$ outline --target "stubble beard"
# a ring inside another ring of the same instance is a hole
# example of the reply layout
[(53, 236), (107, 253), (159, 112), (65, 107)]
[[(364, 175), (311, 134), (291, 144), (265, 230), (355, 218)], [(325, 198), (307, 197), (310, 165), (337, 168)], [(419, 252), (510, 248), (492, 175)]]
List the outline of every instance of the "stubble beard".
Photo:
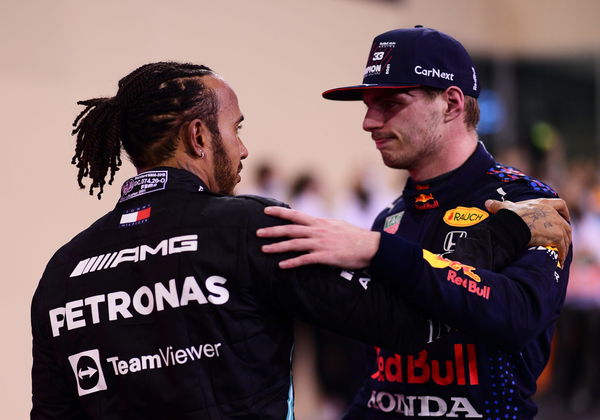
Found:
[(432, 112), (427, 118), (425, 123), (422, 128), (408, 132), (400, 132), (395, 133), (396, 141), (400, 143), (399, 150), (387, 152), (382, 149), (382, 158), (386, 166), (396, 169), (403, 169), (411, 171), (430, 163), (434, 160), (439, 148), (440, 139), (441, 135), (438, 129), (440, 123), (441, 117)]
[(217, 132), (212, 134), (213, 140), (213, 148), (215, 179), (218, 189), (217, 193), (228, 195), (233, 195), (234, 189), (237, 183), (237, 177), (238, 171), (233, 167), (233, 163), (225, 151), (221, 135)]

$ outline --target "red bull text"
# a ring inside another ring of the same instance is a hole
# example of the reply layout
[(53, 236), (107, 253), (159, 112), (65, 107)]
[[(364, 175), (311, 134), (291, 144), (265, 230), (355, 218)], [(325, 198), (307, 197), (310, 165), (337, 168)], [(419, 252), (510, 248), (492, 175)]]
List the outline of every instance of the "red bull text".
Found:
[(370, 378), (380, 381), (394, 382), (412, 384), (422, 384), (430, 382), (443, 386), (452, 385), (479, 385), (476, 353), (476, 348), (474, 344), (454, 344), (452, 360), (428, 360), (428, 350), (422, 350), (417, 357), (410, 355), (401, 355), (397, 354), (389, 357), (382, 356), (380, 348), (376, 347), (378, 369)]

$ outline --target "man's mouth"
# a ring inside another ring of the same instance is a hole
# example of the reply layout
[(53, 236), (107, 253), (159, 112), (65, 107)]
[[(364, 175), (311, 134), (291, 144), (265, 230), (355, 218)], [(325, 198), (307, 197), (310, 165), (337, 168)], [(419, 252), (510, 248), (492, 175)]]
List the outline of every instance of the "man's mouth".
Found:
[(378, 150), (384, 147), (386, 143), (387, 143), (393, 140), (394, 138), (390, 136), (389, 137), (381, 136), (372, 136), (374, 142)]
[(243, 165), (240, 163), (238, 167), (237, 176), (237, 180), (236, 180), (238, 184), (241, 180), (241, 176), (240, 174), (243, 168)]

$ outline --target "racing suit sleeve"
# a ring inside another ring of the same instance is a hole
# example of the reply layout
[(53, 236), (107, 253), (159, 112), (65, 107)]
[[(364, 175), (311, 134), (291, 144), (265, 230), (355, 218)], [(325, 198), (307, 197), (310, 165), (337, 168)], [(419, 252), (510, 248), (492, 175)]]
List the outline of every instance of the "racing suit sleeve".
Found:
[[(513, 262), (497, 273), (438, 256), (405, 239), (382, 232), (380, 248), (373, 259), (369, 269), (372, 276), (397, 290), (420, 314), (442, 320), (450, 326), (475, 335), (495, 346), (510, 351), (518, 351), (557, 319), (565, 295), (568, 278), (568, 270), (572, 257), (571, 249), (564, 267), (558, 267), (556, 251), (542, 247), (522, 251)], [(514, 249), (496, 262), (487, 261), (481, 256), (479, 262), (495, 269), (514, 253)], [(490, 247), (490, 239), (484, 236), (471, 243), (470, 247)]]
[(488, 219), (487, 223), (478, 225), (469, 232), (469, 236), (463, 237), (458, 240), (452, 258), (480, 269), (488, 269), (492, 271), (499, 272), (508, 265), (525, 249), (531, 238), (531, 233), (526, 223), (515, 213), (509, 210), (503, 209)]
[(43, 316), (37, 309), (42, 306), (38, 303), (43, 300), (43, 290), (39, 287), (33, 298), (31, 313), (33, 343), (32, 388), (32, 409), (30, 415), (31, 420), (63, 419), (67, 420), (86, 419), (76, 398), (66, 381), (60, 367), (57, 363), (50, 337), (52, 332), (43, 330)]
[[(363, 273), (354, 273), (336, 268), (319, 265), (315, 265), (283, 270), (278, 267), (278, 261), (287, 258), (291, 255), (276, 255), (262, 253), (259, 246), (273, 241), (251, 237), (248, 244), (248, 261), (255, 278), (259, 278), (263, 293), (275, 311), (300, 319), (320, 327), (361, 341), (368, 344), (384, 347), (399, 352), (416, 353), (428, 342), (431, 336), (439, 334), (447, 328), (440, 322), (428, 320), (416, 313), (404, 302), (400, 293), (381, 283), (374, 282)], [(282, 220), (258, 215), (253, 227), (249, 228), (248, 232), (254, 232), (259, 228), (282, 223)]]

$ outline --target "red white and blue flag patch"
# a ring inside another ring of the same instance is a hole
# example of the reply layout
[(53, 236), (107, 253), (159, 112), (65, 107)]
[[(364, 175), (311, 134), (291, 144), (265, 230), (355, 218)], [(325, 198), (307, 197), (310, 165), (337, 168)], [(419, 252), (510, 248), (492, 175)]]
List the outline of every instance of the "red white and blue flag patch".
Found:
[(146, 207), (132, 209), (122, 214), (120, 221), (120, 226), (131, 226), (143, 223), (148, 221), (151, 215), (151, 206), (144, 206)]

